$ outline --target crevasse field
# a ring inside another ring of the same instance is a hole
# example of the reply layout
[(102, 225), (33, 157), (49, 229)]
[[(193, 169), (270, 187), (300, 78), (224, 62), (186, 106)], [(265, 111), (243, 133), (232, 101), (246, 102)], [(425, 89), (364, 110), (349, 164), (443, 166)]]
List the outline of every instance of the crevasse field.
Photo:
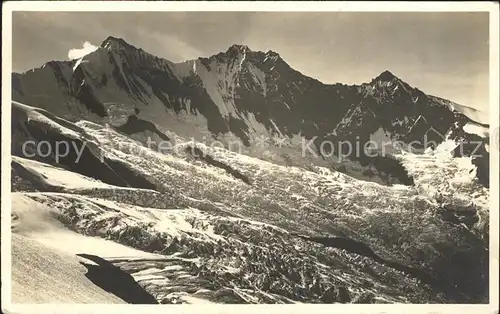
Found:
[[(397, 155), (415, 182), (414, 186), (380, 184), (357, 179), (324, 167), (313, 166), (305, 167), (284, 166), (222, 149), (211, 149), (200, 143), (185, 141), (169, 154), (159, 153), (109, 127), (82, 120), (75, 124), (55, 117), (42, 110), (16, 104), (13, 123), (13, 142), (53, 133), (67, 140), (85, 140), (94, 157), (105, 155), (107, 162), (133, 173), (136, 182), (155, 188), (124, 187), (103, 182), (82, 174), (92, 156), (82, 158), (79, 169), (12, 156), (12, 274), (13, 302), (46, 302), (115, 303), (127, 301), (137, 303), (192, 303), (205, 302), (228, 303), (443, 303), (467, 303), (488, 302), (488, 190), (475, 181), (475, 169), (468, 158), (452, 158), (449, 152), (455, 143), (449, 141), (422, 155), (404, 154)], [(84, 254), (103, 258), (118, 270), (114, 279), (112, 272), (106, 273), (108, 283), (99, 283), (99, 275), (89, 277), (90, 269), (99, 274), (99, 262), (82, 262)], [(126, 278), (134, 278), (135, 300), (117, 294), (108, 282), (116, 281), (126, 285)], [(195, 148), (204, 150), (210, 158), (200, 159), (189, 153)]]

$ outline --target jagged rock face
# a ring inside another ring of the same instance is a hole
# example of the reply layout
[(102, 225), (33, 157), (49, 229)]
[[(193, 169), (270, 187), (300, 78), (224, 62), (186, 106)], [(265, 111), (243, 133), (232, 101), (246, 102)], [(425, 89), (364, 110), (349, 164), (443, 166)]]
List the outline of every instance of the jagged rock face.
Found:
[[(102, 43), (100, 48), (79, 60), (67, 62), (49, 62), (41, 68), (22, 74), (13, 74), (13, 99), (46, 109), (67, 119), (76, 120), (82, 118), (95, 121), (111, 121), (115, 125), (120, 115), (129, 116), (135, 108), (140, 108), (139, 119), (157, 124), (159, 134), (166, 129), (175, 131), (180, 135), (210, 138), (233, 135), (246, 146), (254, 146), (257, 136), (314, 139), (316, 151), (324, 141), (359, 143), (361, 148), (367, 142), (381, 137), (386, 141), (418, 142), (417, 148), (424, 148), (424, 139), (440, 144), (446, 136), (457, 133), (471, 119), (458, 111), (459, 105), (425, 93), (409, 85), (387, 70), (367, 84), (350, 86), (340, 84), (326, 85), (293, 69), (275, 52), (252, 51), (247, 46), (233, 45), (226, 51), (210, 57), (176, 63), (154, 56), (117, 38), (109, 37)], [(363, 164), (376, 164), (375, 160), (367, 156), (362, 148), (359, 154), (350, 154), (349, 159), (359, 160)], [(323, 146), (322, 154), (345, 153), (345, 147), (333, 147)]]

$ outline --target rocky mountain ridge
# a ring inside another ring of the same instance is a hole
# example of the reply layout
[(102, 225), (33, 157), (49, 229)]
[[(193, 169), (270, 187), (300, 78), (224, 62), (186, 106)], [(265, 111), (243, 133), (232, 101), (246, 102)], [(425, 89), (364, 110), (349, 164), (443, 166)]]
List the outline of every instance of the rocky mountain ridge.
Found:
[[(360, 85), (324, 84), (293, 69), (274, 51), (260, 52), (243, 45), (232, 45), (228, 50), (209, 57), (175, 63), (152, 55), (120, 38), (110, 36), (93, 52), (78, 60), (47, 63), (40, 68), (21, 74), (13, 73), (13, 100), (45, 109), (64, 118), (74, 121), (84, 119), (117, 126), (127, 122), (131, 115), (137, 114), (138, 118), (155, 124), (160, 131), (171, 131), (181, 136), (220, 141), (224, 143), (238, 141), (245, 149), (252, 150), (263, 137), (272, 145), (278, 139), (280, 147), (284, 144), (295, 147), (294, 159), (303, 159), (298, 150), (300, 143), (313, 141), (312, 149), (318, 154), (307, 160), (314, 164), (328, 157), (348, 154), (348, 159), (366, 167), (381, 163), (368, 156), (364, 148), (354, 154), (335, 144), (343, 142), (364, 146), (368, 141), (378, 144), (378, 149), (393, 142), (418, 143), (416, 148), (425, 150), (427, 142), (440, 143), (447, 139), (467, 141), (470, 136), (462, 128), (469, 123), (479, 124), (460, 111), (461, 106), (440, 98), (428, 95), (406, 83), (389, 71), (385, 71), (369, 82)], [(401, 178), (405, 174), (396, 174)]]

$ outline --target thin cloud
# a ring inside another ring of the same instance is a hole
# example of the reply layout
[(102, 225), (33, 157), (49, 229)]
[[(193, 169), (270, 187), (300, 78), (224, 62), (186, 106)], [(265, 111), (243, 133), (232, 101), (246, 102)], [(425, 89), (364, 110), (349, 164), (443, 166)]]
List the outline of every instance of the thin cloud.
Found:
[(76, 48), (70, 49), (68, 53), (68, 57), (70, 60), (79, 59), (88, 54), (93, 52), (98, 49), (98, 47), (94, 45), (87, 41), (83, 43), (83, 47), (81, 48)]

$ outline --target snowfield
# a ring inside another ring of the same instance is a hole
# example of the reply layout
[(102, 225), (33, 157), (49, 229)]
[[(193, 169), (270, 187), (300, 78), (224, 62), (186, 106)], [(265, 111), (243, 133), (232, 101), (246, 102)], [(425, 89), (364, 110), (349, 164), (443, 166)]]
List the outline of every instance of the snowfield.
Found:
[[(12, 218), (13, 302), (190, 303), (208, 302), (229, 303), (480, 303), (488, 301), (488, 211), (489, 191), (478, 183), (473, 173), (474, 167), (467, 158), (452, 158), (444, 145), (423, 155), (397, 155), (415, 181), (415, 186), (394, 185), (390, 186), (357, 179), (325, 167), (296, 167), (279, 165), (219, 148), (213, 149), (196, 142), (182, 142), (179, 149), (167, 154), (157, 152), (109, 127), (85, 121), (75, 124), (33, 112), (26, 106), (19, 109), (27, 115), (17, 115), (16, 125), (24, 130), (24, 138), (40, 139), (40, 134), (57, 134), (63, 138), (85, 139), (92, 148), (75, 166), (68, 161), (57, 165), (53, 155), (36, 161), (20, 157), (12, 157)], [(95, 158), (95, 151), (103, 152), (108, 171), (119, 177), (122, 181), (88, 166)], [(124, 282), (121, 288), (108, 286), (97, 279), (103, 268)], [(202, 159), (192, 153), (195, 148), (207, 152)], [(129, 185), (140, 180), (147, 188)], [(111, 182), (124, 182), (121, 186)]]

